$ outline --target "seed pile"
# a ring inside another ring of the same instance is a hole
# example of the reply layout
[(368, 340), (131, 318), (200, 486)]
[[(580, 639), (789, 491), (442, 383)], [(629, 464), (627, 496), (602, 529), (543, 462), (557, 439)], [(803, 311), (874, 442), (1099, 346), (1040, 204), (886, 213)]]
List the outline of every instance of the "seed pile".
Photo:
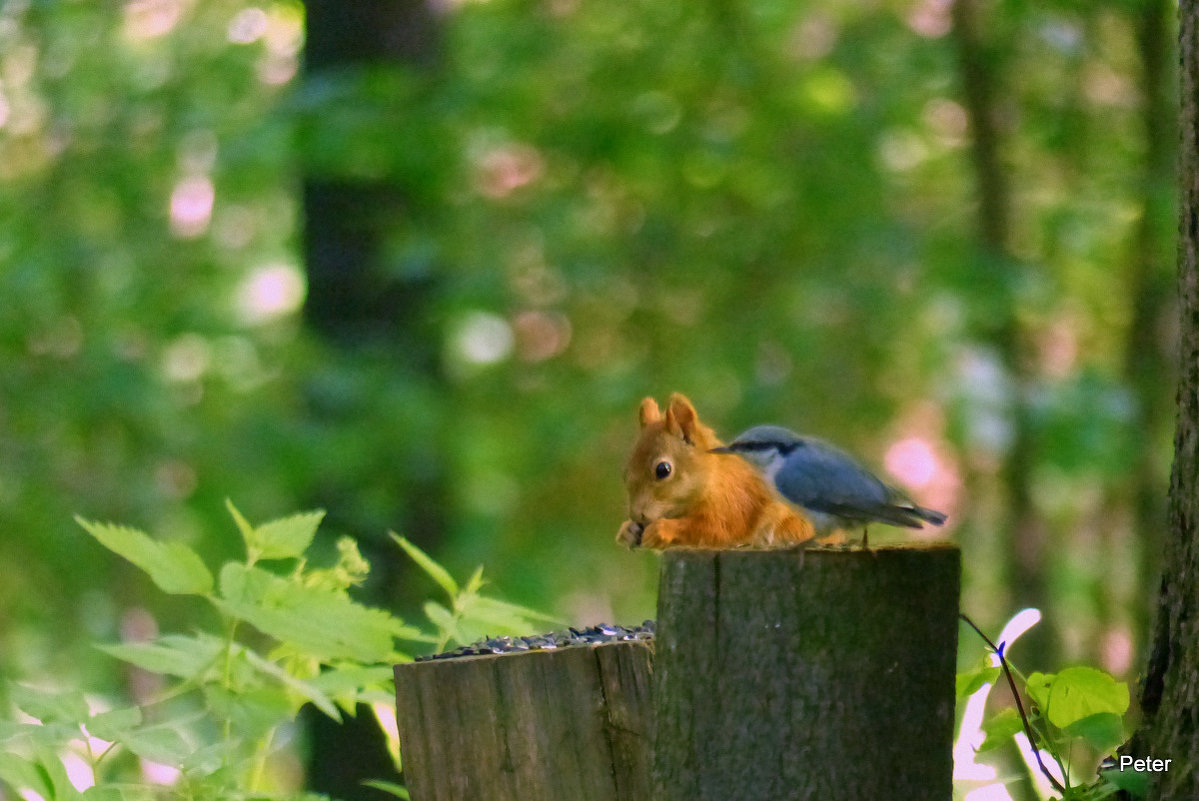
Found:
[(602, 624), (582, 629), (571, 627), (567, 630), (544, 634), (516, 637), (488, 637), (471, 644), (443, 653), (416, 657), (416, 661), (423, 661), (455, 658), (459, 657), (555, 649), (573, 646), (598, 644), (622, 641), (653, 641), (655, 621), (646, 619), (640, 626), (628, 627), (618, 625)]

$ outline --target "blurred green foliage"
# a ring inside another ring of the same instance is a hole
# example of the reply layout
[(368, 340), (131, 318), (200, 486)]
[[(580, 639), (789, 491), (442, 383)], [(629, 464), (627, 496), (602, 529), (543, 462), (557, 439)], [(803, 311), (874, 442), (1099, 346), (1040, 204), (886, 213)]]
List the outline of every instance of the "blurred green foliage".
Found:
[[(1128, 503), (1142, 448), (1159, 478), (1169, 462), (1169, 424), (1139, 429), (1137, 409), (1170, 402), (1171, 380), (1135, 387), (1127, 376), (1136, 294), (1132, 264), (1145, 252), (1156, 277), (1170, 275), (1173, 185), (1148, 171), (1140, 24), (1147, 2), (986, 5), (1005, 162), (1013, 192), (1013, 264), (998, 264), (977, 247), (969, 125), (947, 4), (928, 1), (673, 4), (582, 0), (444, 2), (442, 57), (432, 72), (377, 65), (300, 79), (304, 10), (298, 2), (134, 0), (120, 4), (2, 0), (0, 21), (0, 672), (104, 671), (79, 634), (110, 639), (145, 605), (166, 625), (190, 612), (185, 601), (161, 602), (145, 580), (79, 534), (71, 515), (126, 521), (190, 546), (210, 562), (237, 555), (237, 538), (219, 534), (225, 496), (241, 497), (252, 518), (321, 501), (334, 531), (368, 532), (383, 549), (430, 464), (443, 465), (446, 527), (435, 555), (456, 572), (482, 562), (507, 597), (577, 622), (652, 617), (655, 560), (612, 545), (625, 508), (620, 476), (641, 396), (685, 392), (722, 436), (768, 420), (827, 437), (896, 474), (923, 503), (947, 510), (966, 557), (965, 606), (989, 624), (1016, 608), (999, 565), (1003, 500), (997, 479), (1012, 438), (1014, 400), (1027, 403), (1034, 442), (1033, 501), (1050, 534), (1054, 603), (1069, 616), (1064, 652), (1128, 673), (1135, 612), (1151, 590), (1133, 570), (1139, 540)], [(435, 281), (428, 322), (439, 373), (431, 378), (386, 349), (355, 353), (323, 343), (301, 325), (300, 175), (402, 185), (410, 208), (389, 236), (386, 263), (394, 276)], [(1029, 363), (1008, 366), (988, 343), (1010, 297)], [(1159, 307), (1152, 346), (1168, 352), (1172, 334)]]

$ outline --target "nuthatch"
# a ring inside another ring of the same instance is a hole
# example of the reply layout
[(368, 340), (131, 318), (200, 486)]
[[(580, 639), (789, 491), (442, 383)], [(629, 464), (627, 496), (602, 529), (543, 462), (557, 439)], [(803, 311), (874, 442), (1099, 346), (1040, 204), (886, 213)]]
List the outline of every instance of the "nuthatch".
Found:
[(923, 528), (924, 521), (938, 526), (946, 521), (946, 514), (915, 505), (898, 490), (884, 483), (842, 450), (819, 439), (801, 436), (783, 427), (763, 425), (745, 431), (728, 444), (712, 451), (738, 454), (756, 466), (784, 499), (801, 509), (812, 522), (819, 537), (838, 529), (859, 528), (877, 522), (912, 528)]

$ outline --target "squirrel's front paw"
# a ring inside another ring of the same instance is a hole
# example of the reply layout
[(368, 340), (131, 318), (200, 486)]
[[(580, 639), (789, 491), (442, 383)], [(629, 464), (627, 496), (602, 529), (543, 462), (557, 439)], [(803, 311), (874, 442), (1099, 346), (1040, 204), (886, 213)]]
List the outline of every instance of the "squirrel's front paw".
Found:
[(641, 547), (649, 549), (661, 550), (677, 543), (679, 537), (676, 520), (658, 520), (645, 527), (641, 534), (640, 541)]
[(626, 520), (622, 525), (616, 537), (617, 543), (631, 549), (635, 548), (641, 545), (643, 533), (645, 529), (643, 524), (630, 520)]

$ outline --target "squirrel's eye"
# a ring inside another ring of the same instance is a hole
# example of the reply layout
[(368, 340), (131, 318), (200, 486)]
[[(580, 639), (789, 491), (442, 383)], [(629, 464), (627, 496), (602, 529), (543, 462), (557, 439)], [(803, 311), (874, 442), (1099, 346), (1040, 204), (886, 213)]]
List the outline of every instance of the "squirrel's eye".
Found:
[(672, 466), (669, 461), (662, 460), (656, 464), (654, 470), (656, 476), (659, 480), (667, 478), (672, 473)]

